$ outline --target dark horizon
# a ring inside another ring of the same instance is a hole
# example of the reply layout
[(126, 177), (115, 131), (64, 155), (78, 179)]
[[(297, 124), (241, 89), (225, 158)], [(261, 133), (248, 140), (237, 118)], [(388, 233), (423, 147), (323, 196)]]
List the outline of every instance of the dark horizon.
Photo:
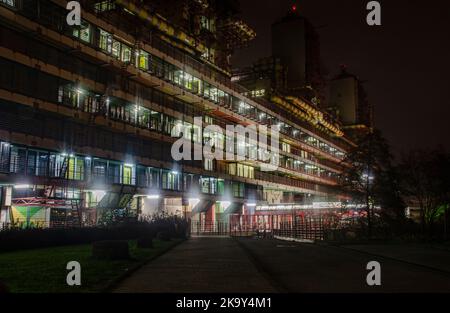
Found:
[(450, 150), (450, 140), (446, 139), (450, 131), (450, 124), (448, 120), (450, 109), (446, 103), (448, 95), (448, 75), (450, 68), (450, 2), (434, 1), (435, 5), (424, 6), (422, 2), (415, 0), (380, 1), (382, 8), (382, 26), (371, 27), (366, 24), (366, 0), (343, 0), (339, 1), (311, 0), (296, 1), (288, 0), (264, 0), (256, 1), (241, 1), (242, 18), (256, 30), (257, 38), (247, 47), (237, 51), (233, 58), (233, 66), (240, 67), (249, 65), (256, 59), (271, 55), (270, 29), (272, 22), (286, 14), (294, 3), (297, 7), (297, 11), (311, 21), (320, 35), (322, 60), (331, 77), (339, 73), (339, 64), (346, 64), (349, 71), (363, 80), (370, 102), (375, 106), (375, 127), (381, 130), (390, 143), (393, 153), (397, 156), (412, 149), (419, 148), (430, 149), (441, 145)]

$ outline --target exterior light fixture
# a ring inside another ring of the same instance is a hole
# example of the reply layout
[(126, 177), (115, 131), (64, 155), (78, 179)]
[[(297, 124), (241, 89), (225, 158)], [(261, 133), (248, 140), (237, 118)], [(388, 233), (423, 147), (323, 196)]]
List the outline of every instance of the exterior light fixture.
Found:
[(149, 195), (148, 194), (147, 199), (159, 199), (159, 195)]
[(370, 175), (369, 178), (367, 174), (363, 174), (362, 177), (363, 179), (367, 179), (368, 177), (369, 180), (373, 180), (374, 178), (374, 176)]
[(220, 203), (223, 209), (226, 210), (231, 204), (231, 202), (229, 201), (220, 201)]
[(91, 190), (92, 194), (93, 197), (99, 201), (105, 196), (107, 192), (103, 190)]

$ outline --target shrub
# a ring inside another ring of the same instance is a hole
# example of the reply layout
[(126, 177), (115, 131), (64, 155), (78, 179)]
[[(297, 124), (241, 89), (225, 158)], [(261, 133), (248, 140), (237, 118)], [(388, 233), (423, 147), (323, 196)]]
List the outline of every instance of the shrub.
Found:
[(140, 248), (153, 248), (153, 240), (151, 236), (145, 236), (137, 239), (137, 247)]
[(118, 223), (113, 226), (104, 226), (80, 228), (28, 229), (12, 229), (0, 231), (0, 252), (50, 247), (56, 246), (80, 244), (90, 244), (97, 241), (114, 240), (134, 240), (143, 237), (147, 237), (154, 238), (158, 232), (163, 232), (167, 233), (166, 237), (173, 238), (185, 238), (189, 224), (185, 221), (175, 217), (160, 217), (150, 221), (140, 222), (135, 221), (131, 222)]
[(165, 231), (161, 231), (157, 233), (157, 239), (158, 239), (162, 241), (169, 241), (171, 240), (171, 236), (169, 232)]
[(9, 290), (5, 284), (0, 281), (0, 294), (4, 293), (8, 293), (9, 291)]
[(97, 259), (112, 260), (130, 259), (128, 241), (111, 240), (109, 241), (104, 241), (94, 242), (92, 245), (92, 257)]

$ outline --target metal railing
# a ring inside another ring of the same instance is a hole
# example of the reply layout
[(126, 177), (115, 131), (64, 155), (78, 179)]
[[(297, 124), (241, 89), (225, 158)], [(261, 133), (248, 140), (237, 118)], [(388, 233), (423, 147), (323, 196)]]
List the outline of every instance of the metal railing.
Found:
[(39, 229), (46, 228), (50, 227), (50, 223), (48, 220), (42, 219), (33, 219), (33, 221), (19, 220), (18, 220), (14, 222), (4, 222), (0, 223), (0, 231), (15, 229), (28, 229), (32, 228)]
[(333, 218), (330, 216), (324, 216), (316, 214), (293, 215), (291, 214), (281, 214), (279, 215), (230, 215), (227, 221), (191, 221), (191, 235), (198, 235), (222, 236), (241, 237), (247, 237), (270, 238), (279, 237), (293, 239), (317, 241), (321, 241), (326, 239), (326, 230), (333, 228)]
[(324, 240), (324, 226), (322, 220), (317, 218), (306, 218), (299, 221), (288, 222), (284, 222), (279, 225), (279, 228), (273, 230), (273, 235), (285, 238), (305, 240), (314, 240), (312, 241), (320, 240)]
[(199, 236), (203, 235), (220, 236), (224, 236), (229, 235), (230, 231), (228, 222), (217, 221), (215, 222), (195, 221), (191, 221), (191, 235), (195, 235)]

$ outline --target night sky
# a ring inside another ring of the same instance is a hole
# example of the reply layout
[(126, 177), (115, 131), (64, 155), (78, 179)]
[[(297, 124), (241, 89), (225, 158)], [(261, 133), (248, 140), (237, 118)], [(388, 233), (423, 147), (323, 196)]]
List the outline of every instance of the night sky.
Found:
[(299, 11), (316, 26), (321, 38), (321, 53), (323, 62), (332, 77), (338, 73), (340, 64), (347, 64), (349, 72), (354, 73), (366, 82), (365, 87), (369, 95), (369, 99), (375, 106), (375, 126), (381, 130), (390, 143), (396, 155), (414, 148), (433, 148), (440, 144), (450, 149), (450, 22), (450, 1), (396, 0), (380, 1), (382, 8), (382, 26), (369, 27), (366, 23), (366, 0), (304, 0), (300, 1), (280, 0), (241, 0), (242, 17), (257, 33), (257, 38), (247, 47), (236, 53), (233, 59), (233, 65), (237, 67), (249, 65), (258, 58), (270, 55), (270, 27), (272, 22), (285, 14), (296, 3)]

